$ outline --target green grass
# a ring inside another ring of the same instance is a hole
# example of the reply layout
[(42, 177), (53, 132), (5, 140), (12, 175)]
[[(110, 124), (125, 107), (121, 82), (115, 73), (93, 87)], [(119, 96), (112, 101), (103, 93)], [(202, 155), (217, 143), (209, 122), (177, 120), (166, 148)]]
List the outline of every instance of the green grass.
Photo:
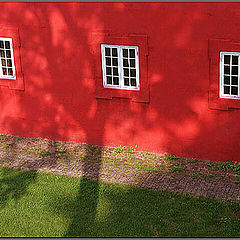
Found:
[(234, 215), (234, 211), (240, 211), (240, 206), (239, 202), (231, 203), (225, 203), (214, 200), (203, 198), (194, 198), (190, 196), (182, 196), (177, 194), (134, 187), (125, 185), (101, 183), (83, 178), (76, 178), (51, 174), (41, 173), (32, 170), (25, 172), (3, 168), (0, 168), (0, 236), (17, 237), (66, 237), (70, 236), (115, 237), (183, 237), (187, 236), (192, 237), (238, 237), (240, 234), (240, 219)]

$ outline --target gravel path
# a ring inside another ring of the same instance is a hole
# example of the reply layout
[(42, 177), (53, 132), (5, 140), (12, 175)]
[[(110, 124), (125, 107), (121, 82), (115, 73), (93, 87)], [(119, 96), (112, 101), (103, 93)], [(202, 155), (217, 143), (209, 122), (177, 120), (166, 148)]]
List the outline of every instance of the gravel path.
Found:
[[(188, 173), (194, 170), (196, 172), (206, 170), (205, 162), (201, 162), (193, 164), (189, 163), (185, 168), (189, 171), (178, 172), (150, 171), (143, 169), (138, 170), (132, 166), (121, 163), (115, 164), (110, 161), (102, 161), (100, 156), (103, 156), (103, 148), (98, 149), (92, 145), (89, 152), (89, 145), (84, 144), (59, 142), (43, 139), (12, 137), (1, 136), (0, 141), (0, 163), (2, 167), (19, 168), (25, 170), (34, 169), (40, 172), (44, 172), (57, 173), (63, 175), (70, 175), (76, 177), (86, 176), (89, 179), (113, 183), (117, 183), (128, 184), (156, 190), (166, 190), (186, 194), (190, 194), (194, 196), (206, 196), (222, 200), (229, 200), (236, 201), (240, 199), (240, 184), (235, 182), (234, 173), (230, 171), (218, 171), (213, 178), (200, 176), (196, 177)], [(109, 155), (110, 148), (107, 148), (107, 152)], [(67, 149), (60, 151), (59, 153), (58, 149)]]

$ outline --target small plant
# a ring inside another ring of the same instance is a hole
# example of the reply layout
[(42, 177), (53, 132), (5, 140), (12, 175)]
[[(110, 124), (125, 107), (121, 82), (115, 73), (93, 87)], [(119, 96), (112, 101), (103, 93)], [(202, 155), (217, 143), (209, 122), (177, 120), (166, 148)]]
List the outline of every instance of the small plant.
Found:
[(210, 167), (214, 166), (214, 163), (209, 161), (210, 162), (206, 162), (207, 166)]
[(64, 146), (63, 148), (57, 150), (56, 152), (58, 153), (62, 153), (62, 154), (67, 152), (67, 150)]
[(126, 149), (125, 146), (120, 145), (120, 146), (115, 148), (114, 153), (116, 154), (120, 154), (124, 153)]
[(59, 147), (61, 144), (62, 143), (58, 141), (54, 141), (54, 143), (55, 147)]
[(140, 164), (136, 164), (135, 167), (136, 170), (141, 170), (145, 169), (145, 166)]
[(171, 173), (179, 172), (183, 170), (184, 170), (184, 168), (180, 166), (181, 167), (177, 167), (173, 166), (170, 170)]
[(51, 152), (49, 151), (39, 151), (39, 150), (35, 152), (41, 157), (47, 156), (51, 155)]
[(11, 146), (7, 145), (6, 146), (2, 146), (2, 149), (5, 149), (11, 150), (15, 149)]
[(22, 137), (18, 136), (17, 139), (17, 141), (21, 142), (22, 141)]
[(96, 150), (97, 146), (93, 145), (88, 145), (88, 152), (92, 153)]
[(178, 166), (176, 167), (180, 166), (180, 163), (176, 162), (172, 165), (174, 166)]
[(126, 151), (126, 153), (130, 153), (131, 154), (135, 153), (136, 149), (137, 149), (137, 145), (133, 146), (135, 147), (130, 146)]
[(168, 154), (164, 154), (163, 159), (171, 162), (176, 159), (178, 159), (178, 157), (173, 154), (167, 155)]
[(237, 175), (236, 177), (235, 184), (239, 184), (240, 182), (240, 175)]
[(199, 174), (198, 173), (194, 173), (192, 174), (193, 178), (199, 178)]
[(218, 169), (224, 170), (225, 168), (225, 163), (223, 162), (216, 162), (215, 168)]
[(0, 138), (1, 137), (3, 141), (7, 141), (9, 137), (7, 134), (0, 134)]
[(226, 216), (224, 216), (220, 218), (220, 223), (226, 224), (227, 222), (231, 221), (231, 218)]
[(236, 171), (239, 176), (240, 174), (240, 162), (235, 162), (235, 163), (231, 165), (231, 168), (235, 171)]
[(186, 162), (191, 163), (197, 163), (199, 161), (196, 159), (190, 159)]
[(211, 174), (206, 174), (208, 175), (203, 175), (204, 178), (211, 178), (215, 175)]
[(153, 153), (147, 152), (143, 152), (142, 155), (144, 158), (150, 158), (154, 156)]
[(225, 164), (226, 168), (229, 169), (231, 168), (231, 165), (233, 165), (233, 162), (230, 160), (228, 160)]
[(154, 160), (157, 158), (155, 156), (150, 156), (152, 157), (149, 159)]
[(155, 166), (148, 166), (146, 169), (146, 171), (152, 172), (156, 172), (160, 170)]

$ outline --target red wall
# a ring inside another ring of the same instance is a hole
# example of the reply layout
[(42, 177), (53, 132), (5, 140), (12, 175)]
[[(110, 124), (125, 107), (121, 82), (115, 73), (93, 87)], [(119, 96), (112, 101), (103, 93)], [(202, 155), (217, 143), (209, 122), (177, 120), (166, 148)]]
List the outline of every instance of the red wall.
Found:
[[(0, 27), (19, 28), (21, 64), (23, 78), (24, 88), (14, 89), (0, 84), (0, 132), (14, 135), (40, 137), (62, 140), (66, 140), (111, 146), (123, 145), (128, 146), (138, 145), (138, 150), (172, 153), (176, 155), (216, 161), (240, 161), (240, 108), (232, 108), (222, 110), (209, 107), (209, 72), (208, 39), (233, 39), (240, 42), (240, 3), (0, 3), (1, 14)], [(149, 92), (149, 102), (138, 102), (128, 98), (96, 98), (96, 85), (101, 80), (101, 57), (96, 46), (100, 46), (100, 41), (104, 42), (104, 36), (113, 34), (121, 37), (130, 34), (147, 36), (148, 57), (146, 63), (139, 68), (146, 69), (148, 85), (145, 90)], [(103, 34), (100, 40), (93, 37), (93, 33)]]

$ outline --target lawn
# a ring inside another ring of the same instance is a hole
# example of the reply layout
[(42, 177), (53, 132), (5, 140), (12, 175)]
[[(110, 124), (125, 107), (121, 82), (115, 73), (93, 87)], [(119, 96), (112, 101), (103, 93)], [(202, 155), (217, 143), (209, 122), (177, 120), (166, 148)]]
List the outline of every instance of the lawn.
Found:
[(77, 178), (46, 173), (37, 173), (34, 169), (26, 172), (5, 168), (0, 168), (0, 237), (62, 237), (77, 236), (82, 237), (86, 236), (99, 237), (215, 237), (240, 237), (240, 218), (234, 214), (240, 210), (240, 203), (221, 202), (205, 198), (194, 198), (190, 196), (184, 196), (172, 193), (139, 188), (120, 184), (111, 184), (88, 180), (84, 178)]

